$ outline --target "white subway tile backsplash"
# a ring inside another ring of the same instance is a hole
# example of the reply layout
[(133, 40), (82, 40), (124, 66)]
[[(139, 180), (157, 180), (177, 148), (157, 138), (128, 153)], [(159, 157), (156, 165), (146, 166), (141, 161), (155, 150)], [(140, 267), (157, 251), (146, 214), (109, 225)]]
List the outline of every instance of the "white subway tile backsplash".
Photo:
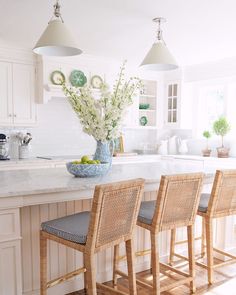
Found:
[[(13, 133), (21, 131), (24, 132), (30, 132), (34, 136), (31, 144), (32, 148), (31, 152), (32, 156), (51, 156), (70, 155), (93, 154), (96, 147), (96, 143), (94, 139), (83, 132), (78, 118), (72, 109), (69, 103), (66, 99), (58, 98), (53, 98), (46, 104), (38, 105), (37, 126), (33, 128), (8, 128), (0, 129), (0, 132), (5, 133), (9, 135)], [(131, 151), (137, 149), (146, 144), (152, 145), (154, 147), (157, 141), (157, 134), (156, 130), (151, 130), (129, 129), (124, 131), (124, 143), (126, 151)]]

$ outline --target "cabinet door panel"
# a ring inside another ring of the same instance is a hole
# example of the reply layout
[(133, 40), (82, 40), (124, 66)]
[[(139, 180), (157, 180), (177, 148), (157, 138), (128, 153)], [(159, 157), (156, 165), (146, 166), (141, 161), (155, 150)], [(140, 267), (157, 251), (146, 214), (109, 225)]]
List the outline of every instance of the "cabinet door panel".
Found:
[(15, 240), (17, 241), (12, 241), (0, 243), (0, 295), (22, 295), (22, 280), (21, 259), (20, 240)]
[(133, 102), (134, 100), (133, 104), (126, 109), (124, 115), (123, 126), (126, 127), (136, 127), (138, 124), (138, 98), (136, 97), (134, 97)]
[(166, 99), (166, 106), (165, 115), (166, 117), (164, 122), (166, 127), (175, 129), (180, 127), (180, 83), (181, 82), (177, 81), (175, 82), (171, 82), (167, 84), (166, 89), (167, 98)]
[(30, 65), (13, 64), (13, 107), (14, 125), (24, 125), (35, 123), (35, 95), (34, 91), (35, 77), (34, 67)]
[(12, 83), (11, 85), (12, 77), (12, 67), (10, 63), (2, 62), (0, 62), (0, 125), (3, 125), (12, 123)]

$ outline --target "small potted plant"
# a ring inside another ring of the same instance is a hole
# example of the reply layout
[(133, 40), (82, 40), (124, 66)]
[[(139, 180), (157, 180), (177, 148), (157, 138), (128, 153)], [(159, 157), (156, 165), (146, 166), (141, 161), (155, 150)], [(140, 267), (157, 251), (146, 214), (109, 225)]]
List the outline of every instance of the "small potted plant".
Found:
[(218, 157), (221, 158), (227, 158), (229, 155), (229, 151), (230, 149), (224, 146), (224, 137), (230, 130), (230, 125), (225, 117), (221, 117), (213, 123), (213, 129), (216, 135), (222, 136), (221, 137), (221, 147), (218, 147), (217, 149)]
[(206, 147), (203, 151), (202, 149), (202, 155), (205, 157), (209, 157), (211, 153), (211, 149), (209, 149), (208, 144), (209, 138), (211, 137), (211, 133), (207, 130), (205, 130), (202, 135), (206, 138)]

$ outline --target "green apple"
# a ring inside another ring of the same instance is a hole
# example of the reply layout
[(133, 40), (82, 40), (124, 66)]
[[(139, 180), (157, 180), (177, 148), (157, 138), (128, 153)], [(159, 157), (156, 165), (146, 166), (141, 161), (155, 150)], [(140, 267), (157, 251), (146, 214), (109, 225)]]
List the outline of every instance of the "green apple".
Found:
[(84, 155), (81, 159), (81, 162), (84, 164), (88, 162), (89, 161), (90, 161), (89, 157), (85, 155), (85, 157)]

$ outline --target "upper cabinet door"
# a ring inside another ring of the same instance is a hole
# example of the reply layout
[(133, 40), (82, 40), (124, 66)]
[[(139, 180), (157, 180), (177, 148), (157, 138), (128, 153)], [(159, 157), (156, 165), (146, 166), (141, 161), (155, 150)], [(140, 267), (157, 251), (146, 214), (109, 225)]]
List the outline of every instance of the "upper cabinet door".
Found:
[(13, 102), (14, 100), (13, 109), (13, 119), (14, 125), (23, 125), (27, 126), (36, 122), (35, 88), (34, 89), (35, 81), (35, 70), (34, 66), (30, 65), (18, 64), (13, 64)]
[(170, 127), (177, 128), (180, 126), (180, 85), (178, 82), (175, 82), (167, 84), (167, 99), (166, 103), (167, 107), (166, 118), (165, 122), (166, 126)]
[(0, 126), (3, 125), (8, 125), (12, 123), (13, 114), (12, 111), (12, 82), (11, 84), (12, 78), (12, 66), (10, 63), (4, 62), (0, 62)]

